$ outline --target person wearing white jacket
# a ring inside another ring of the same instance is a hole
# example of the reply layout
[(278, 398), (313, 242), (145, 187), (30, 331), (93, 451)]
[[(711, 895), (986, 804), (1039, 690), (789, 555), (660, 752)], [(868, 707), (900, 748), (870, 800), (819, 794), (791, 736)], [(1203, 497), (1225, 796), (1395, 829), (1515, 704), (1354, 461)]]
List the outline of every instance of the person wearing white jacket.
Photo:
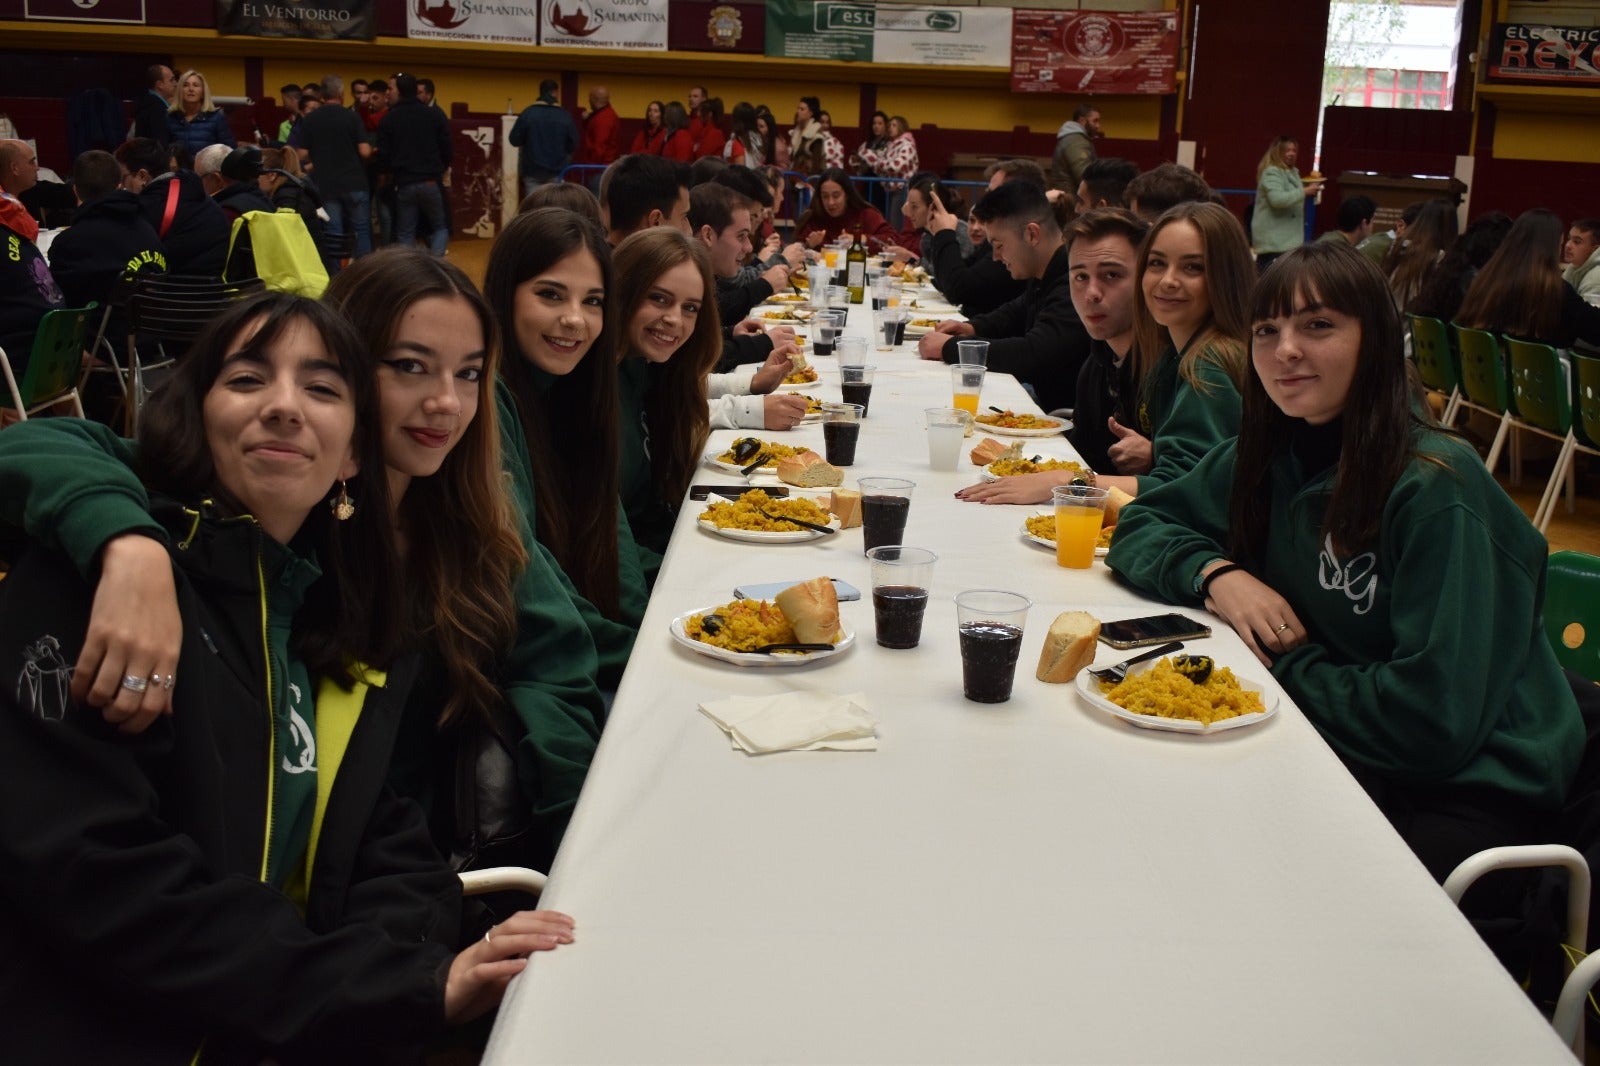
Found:
[(1600, 219), (1592, 218), (1574, 221), (1569, 228), (1563, 244), (1562, 264), (1564, 268), (1563, 277), (1587, 303), (1600, 307)]

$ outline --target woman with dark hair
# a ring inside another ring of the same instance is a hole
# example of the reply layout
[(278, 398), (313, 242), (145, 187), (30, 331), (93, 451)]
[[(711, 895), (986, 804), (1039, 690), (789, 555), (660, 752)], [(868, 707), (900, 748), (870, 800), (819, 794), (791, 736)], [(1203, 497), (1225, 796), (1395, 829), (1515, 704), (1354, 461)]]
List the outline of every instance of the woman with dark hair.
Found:
[[(491, 1007), (528, 952), (570, 941), (570, 920), (546, 911), (516, 915), (452, 959), (459, 918), (459, 883), (433, 852), (415, 808), (384, 787), (388, 754), (414, 665), (394, 655), (401, 621), (381, 425), (370, 353), (334, 310), (298, 297), (270, 293), (232, 307), (203, 333), (145, 409), (141, 456), (155, 529), (173, 545), (167, 561), (183, 630), (180, 659), (117, 681), (120, 691), (170, 694), (172, 713), (135, 742), (108, 731), (100, 714), (75, 702), (66, 682), (86, 640), (92, 589), (59, 552), (24, 548), (0, 589), (0, 662), (28, 683), (0, 690), (6, 776), (44, 807), (10, 805), (0, 817), (5, 893), (14, 904), (0, 937), (7, 949), (8, 1050), (28, 1060), (190, 1059), (203, 1044), (206, 1059), (249, 1061), (353, 1056), (415, 1048)], [(73, 682), (80, 698), (93, 678)]]
[(652, 101), (648, 104), (643, 128), (636, 134), (629, 150), (629, 154), (662, 154), (667, 138), (667, 131), (664, 124), (664, 104), (660, 101)]
[(1106, 562), (1125, 582), (1172, 603), (1206, 607), (1229, 623), (1295, 701), (1436, 878), (1442, 879), (1466, 856), (1491, 846), (1543, 840), (1544, 821), (1566, 797), (1586, 738), (1573, 695), (1545, 637), (1540, 615), (1547, 544), (1467, 445), (1428, 421), (1402, 351), (1402, 328), (1381, 276), (1363, 256), (1346, 246), (1323, 242), (1298, 249), (1275, 262), (1254, 291), (1252, 360), (1238, 437), (1212, 450), (1188, 477), (1151, 491), (1124, 512)]
[(723, 107), (721, 99), (717, 97), (709, 97), (702, 101), (698, 109), (699, 125), (699, 136), (693, 147), (694, 158), (723, 158), (726, 136), (722, 129)]
[(504, 461), (512, 477), (512, 488), (539, 541), (557, 561), (594, 640), (602, 689), (616, 689), (648, 600), (647, 570), (652, 573), (659, 560), (641, 551), (618, 504), (619, 440), (606, 428), (618, 425), (617, 367), (608, 297), (611, 286), (611, 251), (598, 227), (577, 215), (557, 208), (543, 208), (515, 217), (496, 241), (486, 270), (485, 295), (501, 328), (504, 355), (497, 397)]
[[(912, 176), (903, 207), (908, 230), (895, 247), (886, 249), (900, 262), (921, 258), (925, 263), (931, 259), (933, 236), (930, 228), (936, 202), (953, 216), (958, 251), (963, 260), (974, 251), (966, 222), (959, 218), (966, 208), (959, 193), (948, 188), (933, 173), (924, 171)], [(904, 238), (914, 234), (915, 244)], [(937, 288), (938, 282), (935, 274), (932, 282)]]
[(1418, 294), (1407, 309), (1408, 313), (1434, 318), (1446, 323), (1454, 320), (1467, 291), (1478, 274), (1505, 239), (1512, 226), (1512, 219), (1503, 212), (1494, 211), (1481, 216), (1470, 224), (1450, 247), (1435, 269), (1427, 274)]
[(674, 101), (667, 104), (663, 112), (663, 123), (664, 139), (659, 154), (683, 163), (692, 163), (695, 157), (693, 137), (689, 129), (689, 116), (683, 104)]
[(797, 170), (806, 175), (818, 174), (828, 167), (824, 132), (820, 119), (822, 109), (819, 99), (814, 96), (802, 96), (796, 106), (794, 124), (788, 133), (789, 163), (787, 168)]
[(1505, 238), (1469, 288), (1454, 319), (1458, 325), (1566, 348), (1579, 340), (1600, 345), (1600, 309), (1586, 303), (1563, 277), (1560, 258), (1565, 229), (1560, 218), (1546, 209), (1532, 209), (1520, 215)]
[(703, 246), (674, 230), (657, 227), (634, 234), (620, 244), (615, 253), (616, 299), (620, 326), (618, 352), (621, 493), (628, 520), (641, 546), (664, 553), (682, 499), (687, 491), (710, 431), (706, 379), (721, 354), (721, 330), (709, 257)]
[(764, 162), (763, 140), (757, 130), (757, 110), (747, 102), (741, 102), (734, 107), (731, 117), (731, 132), (723, 146), (722, 155), (730, 165), (744, 166), (752, 169), (761, 167)]
[(758, 105), (756, 109), (756, 132), (760, 139), (759, 147), (763, 152), (763, 163), (767, 165), (775, 165), (781, 170), (787, 170), (790, 165), (790, 147), (786, 136), (781, 132), (774, 114), (766, 105)]
[(1408, 310), (1457, 237), (1456, 208), (1447, 201), (1433, 200), (1424, 204), (1415, 221), (1407, 226), (1403, 238), (1397, 239), (1386, 254), (1381, 267), (1388, 278), (1394, 306), (1403, 312)]
[(796, 238), (814, 250), (843, 236), (849, 237), (859, 231), (869, 246), (887, 247), (896, 243), (896, 234), (880, 212), (868, 205), (856, 190), (848, 174), (838, 168), (830, 168), (819, 175), (814, 184), (815, 194), (809, 207), (798, 221)]
[(574, 182), (549, 182), (539, 186), (519, 203), (517, 213), (521, 214), (546, 207), (560, 208), (572, 211), (599, 225), (602, 221), (599, 201), (595, 194), (585, 186)]

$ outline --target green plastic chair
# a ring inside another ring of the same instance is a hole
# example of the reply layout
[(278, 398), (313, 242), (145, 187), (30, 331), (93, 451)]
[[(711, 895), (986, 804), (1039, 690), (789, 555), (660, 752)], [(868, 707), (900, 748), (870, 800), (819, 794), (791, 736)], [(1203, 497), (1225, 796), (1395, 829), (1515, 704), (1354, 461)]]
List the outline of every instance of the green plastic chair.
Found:
[(1543, 614), (1545, 632), (1558, 660), (1563, 667), (1577, 672), (1591, 681), (1600, 681), (1600, 557), (1573, 551), (1560, 551), (1549, 556)]
[(99, 317), (95, 313), (96, 303), (83, 308), (51, 311), (41, 319), (22, 381), (18, 383), (9, 359), (0, 348), (0, 372), (4, 376), (8, 395), (0, 397), (0, 408), (16, 410), (23, 421), (31, 414), (70, 398), (77, 417), (85, 417), (77, 385), (81, 373), (85, 340)]
[(1578, 415), (1577, 433), (1584, 444), (1600, 449), (1600, 358), (1570, 353), (1570, 358), (1573, 366), (1575, 382), (1574, 394)]
[(1412, 343), (1412, 353), (1420, 378), (1429, 391), (1445, 396), (1445, 404), (1441, 418), (1444, 425), (1450, 426), (1461, 404), (1460, 376), (1456, 365), (1457, 357), (1450, 340), (1449, 327), (1439, 319), (1408, 314)]
[[(1485, 461), (1490, 473), (1494, 470), (1514, 420), (1507, 373), (1498, 338), (1493, 333), (1456, 325), (1456, 334), (1460, 363), (1461, 404), (1500, 419), (1499, 425)], [(1513, 456), (1514, 468), (1517, 457)]]
[(1560, 353), (1553, 346), (1509, 338), (1503, 338), (1511, 364), (1516, 427), (1529, 430), (1560, 442), (1561, 447), (1534, 520), (1540, 531), (1545, 530), (1559, 498), (1563, 481), (1566, 485), (1568, 513), (1575, 511), (1575, 456), (1578, 451), (1600, 454), (1576, 440), (1570, 400), (1571, 373)]

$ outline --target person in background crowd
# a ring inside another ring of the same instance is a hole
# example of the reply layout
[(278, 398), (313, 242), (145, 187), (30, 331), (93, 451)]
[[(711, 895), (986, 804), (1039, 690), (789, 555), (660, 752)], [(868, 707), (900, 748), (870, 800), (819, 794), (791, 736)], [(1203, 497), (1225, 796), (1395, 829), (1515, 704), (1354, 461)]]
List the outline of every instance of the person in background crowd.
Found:
[(352, 80), (349, 85), (353, 109), (359, 109), (363, 107), (369, 90), (369, 82), (365, 79), (356, 78)]
[(1373, 218), (1377, 209), (1376, 202), (1362, 194), (1341, 200), (1337, 216), (1336, 227), (1323, 234), (1318, 240), (1325, 241), (1335, 241), (1342, 240), (1354, 247), (1359, 245), (1371, 235)]
[(236, 146), (236, 142), (223, 111), (213, 102), (207, 81), (198, 71), (190, 69), (184, 72), (178, 81), (178, 91), (170, 106), (167, 117), (169, 141), (181, 143), (197, 156), (207, 146), (218, 144), (231, 148)]
[(709, 182), (714, 179), (715, 175), (728, 168), (728, 164), (719, 157), (708, 156), (695, 160), (690, 166), (691, 188)]
[(572, 211), (604, 228), (599, 200), (586, 186), (571, 182), (555, 182), (539, 186), (519, 203), (517, 213), (522, 214), (545, 207), (557, 207)]
[(397, 205), (395, 243), (409, 245), (416, 239), (420, 226), (432, 253), (443, 256), (447, 250), (450, 230), (439, 185), (453, 158), (448, 122), (439, 110), (423, 107), (416, 99), (416, 81), (411, 75), (402, 73), (393, 77), (392, 104), (379, 126), (378, 159), (395, 184)]
[(520, 113), (509, 135), (510, 145), (519, 149), (519, 171), (522, 195), (526, 196), (541, 184), (557, 180), (560, 173), (571, 161), (579, 143), (578, 131), (570, 114), (560, 106), (557, 97), (559, 86), (552, 78), (540, 82), (538, 99)]
[(687, 105), (685, 109), (688, 119), (687, 127), (693, 141), (697, 144), (704, 131), (704, 121), (701, 115), (702, 105), (710, 98), (704, 86), (691, 86), (687, 94)]
[(1406, 313), (1434, 318), (1445, 324), (1455, 319), (1466, 293), (1477, 275), (1504, 241), (1514, 222), (1504, 212), (1489, 212), (1474, 220), (1450, 247), (1435, 269), (1427, 274), (1417, 295), (1412, 302)]
[[(1564, 229), (1560, 218), (1546, 209), (1532, 209), (1519, 216), (1504, 240), (1465, 293), (1455, 324), (1568, 349), (1577, 341), (1600, 346), (1600, 308), (1589, 304), (1562, 277), (1560, 258)], [(1410, 233), (1422, 228), (1427, 210)]]
[(754, 169), (763, 165), (763, 141), (757, 130), (756, 109), (747, 102), (741, 102), (734, 107), (731, 116), (731, 131), (723, 145), (723, 157), (731, 165)]
[(327, 102), (315, 112), (307, 116), (291, 135), (290, 145), (297, 149), (300, 159), (314, 164), (316, 182), (328, 216), (327, 233), (338, 240), (351, 231), (355, 237), (354, 253), (357, 257), (369, 254), (373, 248), (371, 228), (371, 201), (364, 165), (373, 153), (360, 118), (344, 106), (344, 83), (338, 76), (327, 75), (321, 83)]
[(842, 143), (832, 131), (832, 121), (830, 113), (822, 110), (818, 115), (818, 122), (821, 128), (824, 141), (824, 158), (827, 166), (843, 168), (845, 164), (845, 151)]
[[(908, 228), (915, 234), (916, 242), (913, 248), (899, 246), (889, 250), (899, 262), (918, 257), (927, 265), (932, 266), (934, 206), (937, 202), (953, 222), (957, 251), (964, 262), (974, 251), (967, 223), (959, 219), (966, 207), (959, 194), (949, 189), (932, 173), (924, 171), (913, 176), (906, 194), (904, 210)], [(938, 285), (936, 274), (934, 284)]]
[(661, 101), (653, 100), (647, 106), (643, 128), (636, 134), (629, 150), (629, 154), (649, 154), (660, 155), (665, 147), (667, 132), (664, 126), (664, 116), (665, 106)]
[(688, 128), (689, 119), (685, 107), (677, 101), (672, 101), (666, 105), (663, 111), (663, 125), (664, 137), (660, 154), (669, 159), (690, 164), (695, 158), (692, 135)]
[(726, 142), (726, 136), (722, 130), (723, 106), (721, 99), (717, 97), (709, 97), (700, 104), (696, 114), (700, 124), (697, 132), (691, 122), (691, 136), (693, 140), (693, 151), (696, 159), (709, 157), (721, 160)]
[(1457, 211), (1452, 203), (1441, 199), (1426, 202), (1413, 222), (1407, 226), (1405, 236), (1395, 242), (1386, 255), (1382, 269), (1388, 277), (1395, 307), (1402, 312), (1408, 311), (1412, 303), (1457, 237)]
[[(144, 215), (137, 197), (121, 187), (121, 168), (113, 154), (92, 150), (79, 156), (72, 169), (72, 188), (81, 205), (70, 226), (56, 237), (50, 248), (50, 268), (69, 306), (80, 307), (92, 302), (110, 306), (117, 283), (147, 269), (166, 273), (168, 266), (160, 238)], [(106, 336), (122, 339), (128, 334), (126, 320), (116, 316)]]
[[(1027, 282), (1013, 278), (1004, 264), (995, 257), (982, 222), (973, 217), (967, 223), (972, 252), (962, 255), (958, 238), (959, 218), (945, 207), (938, 194), (934, 192), (930, 205), (927, 228), (930, 236), (924, 259), (936, 287), (969, 318), (995, 309), (1024, 292)], [(1022, 181), (1043, 190), (1046, 178), (1042, 167), (1030, 160), (1002, 160), (990, 165), (984, 174), (990, 191), (1009, 181)]]
[(1084, 102), (1075, 108), (1071, 119), (1062, 125), (1057, 133), (1050, 174), (1050, 184), (1054, 189), (1076, 194), (1088, 166), (1097, 159), (1093, 139), (1102, 136), (1100, 109)]
[(7, 186), (20, 183), (20, 174), (37, 174), (37, 160), (32, 148), (24, 142), (16, 140), (0, 140), (0, 348), (4, 349), (14, 374), (20, 382), (31, 352), (34, 336), (43, 315), (64, 305), (61, 291), (50, 272), (47, 261), (35, 243), (39, 230), (38, 224)]
[(168, 170), (168, 150), (154, 140), (138, 137), (119, 146), (114, 155), (118, 163), (124, 189), (137, 196), (144, 218), (155, 230), (164, 249), (168, 273), (216, 277), (222, 274), (230, 233), (230, 222), (220, 205), (210, 197), (202, 180), (190, 170)]
[(1298, 140), (1289, 136), (1280, 136), (1271, 144), (1258, 165), (1255, 204), (1251, 217), (1250, 232), (1258, 270), (1263, 272), (1276, 256), (1305, 242), (1304, 208), (1306, 199), (1321, 190), (1323, 181), (1304, 183), (1297, 168)]
[(1561, 262), (1564, 266), (1563, 277), (1587, 303), (1600, 307), (1600, 217), (1573, 221), (1563, 243)]
[(378, 129), (390, 105), (390, 83), (384, 79), (375, 79), (369, 82), (364, 100), (358, 110), (365, 127), (375, 143)]
[[(910, 178), (919, 168), (918, 150), (907, 121), (903, 116), (893, 116), (888, 121), (886, 146), (881, 153), (864, 144), (857, 154), (872, 175), (882, 178)], [(900, 225), (901, 205), (905, 198), (905, 185), (900, 182), (881, 183), (888, 208), (886, 215), (892, 226)]]
[(37, 153), (27, 142), (19, 140), (0, 141), (0, 193), (14, 200), (37, 185), (40, 168)]
[(593, 165), (610, 165), (621, 155), (620, 120), (610, 102), (609, 89), (604, 86), (595, 86), (589, 90), (589, 109), (585, 117), (580, 162)]
[(1395, 242), (1403, 236), (1407, 227), (1414, 223), (1427, 201), (1415, 201), (1403, 208), (1393, 229), (1381, 232), (1375, 232), (1358, 246), (1358, 250), (1381, 269), (1388, 252)]
[(708, 247), (712, 274), (716, 280), (714, 295), (721, 321), (731, 326), (744, 320), (753, 307), (764, 302), (776, 292), (787, 287), (790, 269), (786, 261), (778, 263), (748, 282), (738, 281), (740, 265), (751, 251), (751, 201), (734, 189), (720, 183), (712, 182), (691, 189), (689, 220), (691, 237)]
[[(1566, 797), (1585, 746), (1585, 726), (1540, 620), (1548, 545), (1468, 445), (1425, 419), (1403, 352), (1401, 323), (1376, 268), (1346, 246), (1311, 244), (1281, 257), (1254, 288), (1252, 351), (1238, 436), (1208, 453), (1188, 476), (1150, 491), (1124, 511), (1106, 563), (1124, 582), (1167, 603), (1204, 607), (1230, 624), (1287, 692), (1435, 878), (1444, 879), (1466, 856), (1493, 846), (1548, 840), (1549, 822)], [(1492, 654), (1462, 655), (1465, 648), (1493, 649)]]
[(1125, 192), (1130, 183), (1139, 175), (1138, 167), (1130, 161), (1113, 157), (1095, 159), (1086, 167), (1076, 191), (1076, 211), (1083, 212), (1104, 207), (1121, 207), (1125, 205)]
[(736, 279), (739, 283), (749, 283), (773, 266), (784, 265), (792, 272), (805, 262), (805, 246), (796, 240), (785, 247), (770, 223), (775, 205), (774, 190), (764, 174), (742, 167), (725, 167), (711, 180), (729, 188), (749, 202), (752, 222), (751, 241), (760, 243), (760, 248), (739, 269)]
[(425, 106), (442, 110), (436, 99), (436, 87), (434, 81), (430, 78), (418, 78), (418, 90), (417, 99)]
[[(306, 178), (301, 170), (295, 150), (288, 148), (267, 148), (261, 154), (263, 172), (258, 180), (261, 189), (276, 209), (288, 208), (299, 214), (315, 244), (321, 249), (324, 244), (328, 215), (323, 198), (315, 183)], [(325, 256), (324, 261), (331, 277), (340, 268), (337, 260), (329, 261)]]
[(275, 139), (278, 144), (286, 143), (291, 129), (298, 123), (300, 116), (300, 102), (302, 98), (302, 88), (297, 84), (290, 83), (280, 87), (278, 95), (278, 105), (290, 114), (279, 123)]
[(1043, 189), (1028, 182), (1010, 181), (987, 193), (974, 208), (974, 216), (983, 223), (996, 258), (1004, 263), (1012, 277), (1027, 284), (1022, 295), (966, 323), (950, 319), (918, 341), (921, 358), (955, 363), (958, 339), (974, 337), (990, 341), (987, 366), (996, 372), (1012, 374), (1029, 387), (1045, 411), (1072, 406), (1078, 375), (1089, 348), (1089, 337), (1073, 308), (1068, 273), (1068, 257), (1059, 223)]
[(758, 105), (756, 109), (756, 132), (760, 139), (759, 147), (763, 150), (762, 164), (777, 166), (780, 171), (790, 169), (790, 143), (788, 137), (780, 131), (776, 118), (766, 105)]
[(603, 214), (607, 221), (608, 241), (614, 247), (633, 232), (665, 224), (689, 235), (690, 174), (688, 166), (673, 161), (641, 154), (629, 154), (607, 169), (602, 178), (599, 196)]
[(1196, 172), (1186, 166), (1167, 163), (1140, 174), (1125, 188), (1126, 205), (1142, 219), (1152, 224), (1171, 208), (1181, 203), (1200, 202), (1221, 202), (1219, 197)]
[(247, 212), (256, 211), (272, 212), (276, 210), (261, 191), (258, 182), (261, 173), (260, 150), (252, 146), (231, 149), (219, 144), (204, 148), (196, 158), (195, 170), (207, 192), (217, 203), (230, 223)]
[(147, 89), (135, 106), (135, 117), (130, 138), (147, 138), (165, 146), (173, 136), (168, 123), (168, 114), (177, 93), (177, 79), (171, 68), (160, 63), (147, 68), (145, 77)]
[(861, 197), (847, 173), (840, 168), (830, 168), (819, 175), (815, 181), (816, 193), (810, 206), (798, 221), (795, 237), (810, 248), (816, 249), (843, 236), (850, 237), (859, 231), (869, 247), (883, 248), (897, 243), (895, 232), (881, 214)]
[(826, 158), (826, 145), (821, 124), (818, 118), (822, 108), (818, 98), (814, 96), (804, 96), (797, 102), (793, 127), (788, 131), (787, 140), (789, 149), (787, 166), (781, 159), (779, 165), (785, 169), (794, 169), (805, 175), (819, 174), (828, 166)]

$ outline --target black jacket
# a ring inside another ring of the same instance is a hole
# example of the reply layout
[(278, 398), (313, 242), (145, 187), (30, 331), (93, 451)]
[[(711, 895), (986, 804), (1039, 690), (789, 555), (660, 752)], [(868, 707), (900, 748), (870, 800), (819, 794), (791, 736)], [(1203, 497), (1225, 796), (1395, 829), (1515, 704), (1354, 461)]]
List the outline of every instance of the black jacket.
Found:
[[(1090, 340), (1073, 306), (1070, 293), (1067, 249), (1064, 245), (1055, 252), (1041, 279), (1029, 279), (1022, 294), (988, 313), (970, 318), (976, 337), (991, 342), (986, 366), (992, 371), (1011, 374), (1033, 389), (1039, 404), (1044, 411), (1073, 407), (1079, 370), (1087, 356)], [(946, 363), (957, 362), (957, 338), (952, 337), (944, 346), (942, 356)]]
[(397, 186), (439, 179), (452, 161), (449, 122), (439, 109), (424, 106), (414, 98), (400, 100), (386, 112), (378, 127), (377, 155), (381, 167), (389, 172)]
[(223, 188), (214, 194), (213, 198), (223, 210), (224, 214), (230, 223), (235, 219), (250, 211), (261, 211), (272, 212), (277, 209), (261, 190), (259, 185), (253, 180), (248, 182), (235, 182)]
[[(189, 170), (156, 177), (138, 196), (145, 218), (157, 232), (166, 252), (169, 274), (221, 276), (230, 233), (230, 224), (221, 207), (205, 191), (200, 179)], [(165, 234), (160, 233), (172, 182), (178, 182), (179, 191), (174, 217)]]
[(117, 281), (146, 269), (168, 270), (167, 257), (153, 226), (145, 218), (138, 198), (129, 191), (118, 189), (81, 207), (69, 228), (56, 237), (50, 248), (51, 271), (63, 292), (69, 306), (83, 306), (92, 301), (106, 304)]
[(0, 591), (0, 776), (8, 792), (0, 808), (0, 1023), (9, 1060), (21, 1062), (186, 1063), (204, 1045), (201, 1062), (372, 1061), (380, 1048), (415, 1047), (443, 1031), (443, 979), (459, 920), (460, 886), (435, 853), (418, 810), (388, 791), (384, 778), (412, 667), (392, 666), (385, 687), (370, 689), (338, 768), (315, 848), (304, 917), (289, 898), (260, 881), (267, 828), (273, 729), (263, 637), (263, 602), (294, 610), (271, 562), (276, 547), (251, 520), (198, 520), (169, 505), (156, 510), (179, 546), (173, 553), (184, 632), (173, 713), (136, 738), (121, 737), (94, 709), (74, 705), (65, 690), (83, 638), (92, 592), (66, 559), (35, 546), (24, 550)]
[(168, 145), (172, 139), (168, 119), (169, 105), (160, 95), (147, 89), (135, 105), (133, 131), (132, 136), (152, 139), (162, 146)]
[(1108, 427), (1107, 420), (1113, 416), (1124, 426), (1134, 425), (1128, 413), (1136, 399), (1131, 354), (1117, 367), (1113, 350), (1104, 341), (1091, 341), (1089, 351), (1077, 379), (1074, 410), (1073, 427), (1068, 434), (1069, 441), (1091, 470), (1101, 473), (1115, 473), (1116, 469), (1107, 452), (1117, 439)]
[(948, 230), (930, 235), (926, 257), (935, 287), (953, 303), (957, 304), (969, 318), (992, 310), (1021, 294), (1026, 284), (1013, 279), (1004, 265), (993, 258), (991, 245), (986, 241), (976, 246), (970, 256), (962, 256), (957, 230)]

